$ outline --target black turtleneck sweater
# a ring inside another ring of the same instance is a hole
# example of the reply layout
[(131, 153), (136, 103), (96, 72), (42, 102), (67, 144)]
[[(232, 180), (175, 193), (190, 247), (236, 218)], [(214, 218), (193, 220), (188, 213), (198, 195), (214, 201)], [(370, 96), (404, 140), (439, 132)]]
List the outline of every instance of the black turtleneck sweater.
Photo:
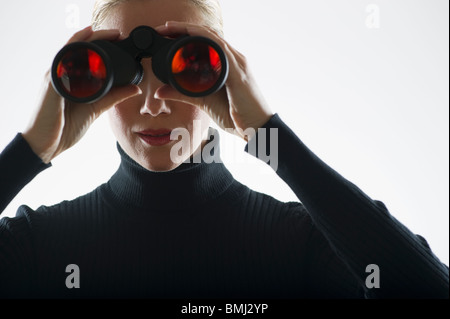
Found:
[[(161, 173), (147, 171), (130, 158), (119, 146), (121, 165), (109, 181), (88, 194), (50, 207), (42, 206), (35, 211), (26, 206), (19, 207), (16, 218), (3, 218), (0, 222), (0, 296), (7, 298), (19, 297), (58, 298), (356, 298), (449, 298), (448, 269), (432, 252), (424, 238), (414, 234), (392, 216), (381, 202), (374, 201), (316, 157), (297, 137), (276, 114), (263, 128), (278, 128), (278, 168), (276, 172), (293, 190), (301, 202), (281, 202), (267, 195), (253, 191), (235, 180), (222, 163), (183, 164), (173, 171)], [(0, 155), (0, 211), (4, 209), (19, 191), (40, 172), (52, 165), (44, 165), (19, 133)], [(70, 274), (65, 268), (75, 263), (80, 269), (80, 288), (66, 288), (66, 279)], [(380, 288), (366, 288), (366, 279), (372, 271), (366, 273), (366, 266), (376, 264), (380, 271)]]

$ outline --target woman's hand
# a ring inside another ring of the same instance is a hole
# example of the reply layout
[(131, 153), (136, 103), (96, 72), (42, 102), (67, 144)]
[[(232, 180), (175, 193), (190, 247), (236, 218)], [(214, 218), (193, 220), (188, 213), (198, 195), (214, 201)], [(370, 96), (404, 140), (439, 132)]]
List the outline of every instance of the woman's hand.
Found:
[(245, 57), (229, 45), (226, 41), (210, 28), (183, 22), (175, 22), (171, 21), (162, 26), (157, 27), (156, 31), (164, 36), (183, 35), (200, 36), (207, 37), (211, 39), (221, 46), (228, 58), (229, 64), (229, 74), (228, 79), (224, 88), (215, 94), (206, 97), (198, 98), (194, 98), (183, 95), (168, 85), (163, 86), (156, 91), (155, 97), (159, 99), (179, 101), (194, 105), (200, 108), (208, 114), (222, 129), (231, 128), (235, 129), (235, 134), (248, 141), (252, 136), (246, 136), (242, 133), (248, 128), (253, 128), (256, 132), (258, 128), (262, 127), (273, 115), (258, 88), (249, 70)]
[[(77, 104), (66, 100), (56, 93), (51, 83), (50, 70), (45, 75), (43, 94), (36, 114), (33, 118), (30, 125), (22, 134), (27, 141), (34, 152), (41, 158), (43, 162), (48, 163), (58, 155), (78, 142), (84, 135), (90, 126), (101, 114), (114, 105), (123, 101), (142, 92), (139, 87), (132, 85), (124, 87), (112, 89), (103, 99), (91, 104)], [(90, 26), (76, 33), (67, 43), (82, 41), (87, 42), (95, 40), (108, 40), (112, 41), (118, 39), (120, 35), (119, 30), (104, 30), (93, 32)]]

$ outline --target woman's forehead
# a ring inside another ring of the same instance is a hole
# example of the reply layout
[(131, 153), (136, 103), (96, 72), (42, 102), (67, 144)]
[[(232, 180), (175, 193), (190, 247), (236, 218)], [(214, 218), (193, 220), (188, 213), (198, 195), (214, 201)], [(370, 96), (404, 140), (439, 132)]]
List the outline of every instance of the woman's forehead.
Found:
[(153, 27), (164, 25), (166, 21), (181, 21), (199, 24), (206, 24), (205, 17), (200, 9), (194, 5), (191, 1), (187, 0), (134, 0), (124, 2), (112, 8), (100, 28), (103, 29), (119, 29), (123, 35), (127, 35), (136, 27), (142, 25)]

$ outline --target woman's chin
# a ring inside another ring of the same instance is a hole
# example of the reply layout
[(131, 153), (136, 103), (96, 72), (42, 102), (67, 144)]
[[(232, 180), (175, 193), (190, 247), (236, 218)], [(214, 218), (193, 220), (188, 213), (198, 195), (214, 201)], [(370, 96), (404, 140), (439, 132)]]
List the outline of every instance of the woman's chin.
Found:
[(150, 171), (157, 172), (166, 172), (171, 171), (175, 169), (182, 164), (182, 162), (176, 163), (171, 160), (170, 156), (164, 156), (166, 157), (158, 158), (152, 157), (151, 160), (146, 160), (142, 163), (143, 162), (139, 163), (146, 169)]
[(155, 172), (168, 172), (173, 170), (177, 168), (182, 163), (178, 164), (173, 164), (172, 162), (172, 165), (164, 164), (158, 165), (152, 164), (146, 167), (145, 168), (150, 171)]

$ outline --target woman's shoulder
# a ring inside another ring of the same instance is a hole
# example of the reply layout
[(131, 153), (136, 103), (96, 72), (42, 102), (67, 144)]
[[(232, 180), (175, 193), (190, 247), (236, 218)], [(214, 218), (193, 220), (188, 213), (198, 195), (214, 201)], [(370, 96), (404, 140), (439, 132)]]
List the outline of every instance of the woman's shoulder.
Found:
[(41, 205), (36, 210), (27, 205), (22, 205), (17, 209), (16, 216), (12, 218), (2, 218), (6, 222), (21, 223), (25, 222), (33, 226), (37, 226), (40, 222), (47, 224), (52, 221), (57, 221), (64, 217), (66, 221), (81, 215), (85, 215), (89, 212), (90, 213), (101, 207), (100, 203), (104, 201), (102, 196), (104, 185), (100, 185), (99, 187), (85, 194), (81, 195), (69, 200), (64, 200), (58, 203), (50, 205)]
[(86, 194), (70, 200), (66, 200), (56, 204), (47, 206), (41, 205), (36, 210), (27, 205), (22, 205), (17, 209), (15, 217), (5, 217), (0, 220), (0, 240), (8, 242), (12, 242), (26, 250), (36, 249), (40, 251), (45, 251), (50, 242), (59, 247), (63, 241), (74, 242), (82, 240), (86, 233), (95, 225), (97, 225), (96, 221), (102, 220), (102, 202), (103, 200), (101, 195), (102, 185), (98, 188)]
[(285, 214), (290, 216), (303, 218), (304, 217), (310, 217), (306, 209), (303, 204), (299, 201), (285, 201), (263, 192), (257, 191), (246, 186), (244, 186), (248, 189), (247, 196), (242, 200), (244, 200), (256, 209), (267, 211), (271, 213), (280, 214)]

